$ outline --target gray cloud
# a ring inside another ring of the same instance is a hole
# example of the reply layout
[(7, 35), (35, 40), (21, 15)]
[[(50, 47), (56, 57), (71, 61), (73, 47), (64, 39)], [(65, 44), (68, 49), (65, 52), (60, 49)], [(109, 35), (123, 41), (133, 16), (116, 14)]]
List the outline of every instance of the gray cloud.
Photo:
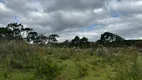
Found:
[(15, 22), (14, 16), (16, 16), (21, 23), (26, 26), (31, 27), (40, 33), (44, 33), (48, 35), (52, 33), (56, 33), (60, 35), (61, 36), (59, 40), (59, 41), (63, 41), (66, 39), (71, 39), (78, 35), (81, 37), (85, 36), (89, 38), (90, 41), (94, 41), (98, 39), (103, 32), (108, 31), (115, 33), (123, 37), (128, 39), (133, 38), (141, 38), (142, 32), (142, 25), (141, 27), (142, 19), (142, 8), (141, 10), (142, 5), (142, 1), (140, 0), (89, 0), (19, 0), (5, 0), (2, 2), (0, 2), (0, 26), (3, 26), (10, 22)]
[(60, 10), (71, 11), (71, 10), (74, 11), (79, 11), (91, 9), (102, 7), (104, 5), (104, 1), (106, 0), (75, 0), (77, 1), (69, 0), (54, 0), (50, 1), (48, 0), (46, 1), (47, 0), (40, 2), (41, 4), (45, 6), (45, 8), (44, 6), (45, 11), (50, 12), (52, 12)]

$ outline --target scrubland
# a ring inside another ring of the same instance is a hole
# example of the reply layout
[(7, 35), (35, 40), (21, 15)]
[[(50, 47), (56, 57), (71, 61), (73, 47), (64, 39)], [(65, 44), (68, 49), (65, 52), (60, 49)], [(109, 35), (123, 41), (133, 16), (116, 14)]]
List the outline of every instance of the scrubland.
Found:
[(32, 45), (27, 44), (20, 42), (16, 42), (18, 43), (6, 41), (4, 42), (0, 42), (0, 80), (142, 80), (142, 56), (138, 49), (134, 47), (127, 47), (119, 48), (109, 47), (100, 46), (96, 48), (83, 48), (83, 49), (72, 47), (74, 48), (63, 47), (65, 48), (53, 47), (46, 46)]

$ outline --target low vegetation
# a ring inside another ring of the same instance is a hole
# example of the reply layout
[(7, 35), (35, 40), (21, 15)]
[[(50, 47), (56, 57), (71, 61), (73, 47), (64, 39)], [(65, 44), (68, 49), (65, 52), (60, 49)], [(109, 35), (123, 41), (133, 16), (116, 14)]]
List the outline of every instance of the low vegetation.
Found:
[(142, 58), (141, 54), (137, 48), (133, 47), (114, 48), (106, 47), (102, 46), (102, 45), (96, 48), (86, 48), (82, 49), (74, 47), (73, 48), (63, 47), (65, 48), (43, 46), (37, 45), (30, 45), (25, 43), (19, 42), (16, 43), (12, 41), (6, 41), (4, 42), (0, 42), (0, 80), (142, 80)]
[[(142, 40), (126, 40), (123, 38), (115, 34), (109, 32), (105, 32), (105, 33), (101, 35), (100, 40), (99, 40), (95, 42), (89, 42), (88, 38), (84, 37), (80, 38), (81, 37), (77, 36), (73, 39), (71, 41), (67, 40), (61, 43), (58, 43), (57, 38), (60, 36), (57, 34), (52, 34), (48, 36), (42, 35), (44, 34), (39, 34), (36, 32), (31, 28), (26, 28), (21, 24), (14, 23), (10, 23), (5, 27), (1, 27), (0, 30), (0, 80), (142, 80), (142, 53), (141, 48)], [(23, 37), (24, 33), (27, 33), (26, 37)]]

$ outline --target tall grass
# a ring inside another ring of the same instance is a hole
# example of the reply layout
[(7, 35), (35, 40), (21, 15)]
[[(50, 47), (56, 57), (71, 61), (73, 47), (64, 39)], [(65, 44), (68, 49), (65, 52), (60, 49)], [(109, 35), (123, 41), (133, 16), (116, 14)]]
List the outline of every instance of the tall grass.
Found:
[(81, 49), (79, 48), (70, 48), (64, 47), (66, 48), (51, 47), (35, 45), (31, 45), (19, 42), (19, 43), (4, 41), (6, 42), (0, 42), (0, 80), (142, 80), (142, 56), (137, 53), (139, 53), (137, 49), (137, 48), (132, 47), (118, 48), (110, 48), (102, 46), (102, 45), (96, 48)]
[[(10, 76), (13, 72), (18, 70), (21, 71), (21, 70), (24, 71), (31, 72), (33, 77), (31, 78), (34, 80), (48, 80), (46, 79), (50, 80), (54, 79), (56, 76), (60, 74), (61, 68), (44, 53), (44, 49), (43, 48), (36, 45), (35, 46), (31, 45), (29, 45), (22, 43), (17, 43), (12, 42), (8, 43), (1, 43), (2, 45), (0, 49), (1, 53), (0, 52), (1, 59), (0, 64), (1, 66), (0, 67), (2, 75), (3, 73), (4, 79), (2, 80), (6, 79), (11, 80), (13, 76), (12, 77)], [(26, 79), (22, 76), (21, 77), (22, 79)], [(8, 50), (5, 50), (6, 49)]]

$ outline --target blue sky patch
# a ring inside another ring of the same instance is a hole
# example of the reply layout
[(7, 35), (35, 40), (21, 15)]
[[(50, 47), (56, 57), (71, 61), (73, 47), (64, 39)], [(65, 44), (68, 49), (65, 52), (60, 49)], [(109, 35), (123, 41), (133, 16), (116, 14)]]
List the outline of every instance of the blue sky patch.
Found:
[(117, 18), (121, 17), (121, 14), (119, 12), (115, 11), (111, 11), (111, 17)]
[(103, 26), (100, 24), (93, 24), (91, 25), (87, 26), (89, 27), (84, 27), (79, 30), (83, 31), (90, 31), (94, 30), (99, 26)]
[(0, 0), (0, 3), (4, 3), (4, 0)]
[(15, 22), (19, 23), (19, 20), (17, 16), (14, 16), (13, 18)]

